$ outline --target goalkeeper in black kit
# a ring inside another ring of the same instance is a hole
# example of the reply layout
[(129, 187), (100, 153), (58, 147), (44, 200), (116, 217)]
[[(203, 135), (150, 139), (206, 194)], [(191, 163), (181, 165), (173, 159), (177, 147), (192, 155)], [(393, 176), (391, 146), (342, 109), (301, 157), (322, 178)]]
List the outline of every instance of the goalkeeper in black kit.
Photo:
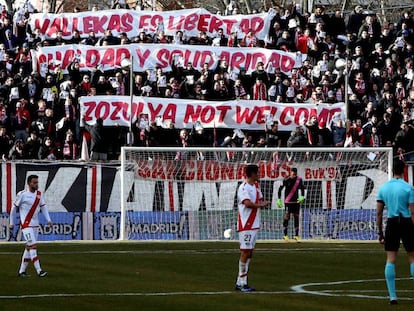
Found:
[(304, 188), (302, 178), (297, 175), (297, 168), (292, 168), (289, 176), (283, 180), (283, 184), (279, 187), (278, 191), (278, 195), (277, 206), (281, 208), (283, 205), (281, 197), (282, 191), (285, 188), (284, 202), (285, 206), (285, 212), (283, 224), (283, 229), (284, 235), (283, 239), (287, 242), (289, 242), (288, 229), (288, 224), (290, 219), (290, 215), (293, 214), (294, 219), (295, 241), (300, 242), (299, 233), (299, 224), (300, 204), (304, 202), (305, 199), (304, 194)]

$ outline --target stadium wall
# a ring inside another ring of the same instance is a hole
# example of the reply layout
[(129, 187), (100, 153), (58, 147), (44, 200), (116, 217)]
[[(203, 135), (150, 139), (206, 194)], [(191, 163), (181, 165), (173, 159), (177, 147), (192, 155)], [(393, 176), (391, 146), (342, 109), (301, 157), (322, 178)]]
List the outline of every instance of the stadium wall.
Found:
[[(119, 238), (120, 208), (120, 178), (119, 163), (49, 163), (5, 162), (0, 165), (1, 185), (0, 241), (13, 240), (21, 240), (21, 234), (17, 227), (13, 233), (8, 231), (9, 212), (16, 193), (25, 187), (27, 175), (39, 174), (40, 190), (42, 188), (55, 225), (51, 228), (42, 224), (40, 240), (114, 240)], [(149, 208), (135, 211), (140, 222), (127, 229), (134, 239), (164, 239), (168, 240), (193, 239), (222, 239), (223, 225), (229, 223), (228, 218), (236, 219), (235, 211), (231, 207), (220, 210), (207, 209), (202, 211), (196, 208), (176, 208), (164, 202), (164, 207), (156, 204)], [(350, 233), (358, 231), (356, 238), (366, 240), (375, 236), (375, 212), (372, 198), (363, 206), (355, 206), (339, 210), (335, 205), (316, 208), (312, 206), (316, 200), (308, 198), (303, 214), (302, 233), (304, 238), (337, 238), (354, 237)], [(272, 208), (263, 216), (264, 238), (281, 239), (282, 210), (276, 208), (276, 204), (272, 204)], [(316, 172), (322, 172), (319, 168), (309, 175), (313, 179), (304, 182), (308, 189), (317, 188), (322, 190), (317, 195), (325, 196), (329, 194), (337, 196), (340, 191), (323, 191), (323, 187), (332, 187), (331, 182), (318, 180)], [(355, 192), (355, 181), (360, 186), (362, 181), (369, 190), (375, 188), (367, 175), (363, 181), (360, 176), (347, 176), (340, 189), (348, 188)], [(162, 181), (152, 182), (148, 196), (154, 196), (156, 192), (165, 192), (161, 197), (172, 197), (166, 192), (177, 187), (177, 185), (168, 186), (168, 182)], [(274, 192), (267, 194), (272, 202), (276, 200), (275, 193), (283, 176), (282, 170), (276, 180), (268, 177), (261, 182), (275, 184), (266, 188)], [(192, 187), (191, 198), (202, 197), (202, 191), (209, 191), (202, 186)], [(414, 166), (409, 164), (405, 179), (413, 185), (414, 179)], [(235, 191), (237, 187), (237, 181), (229, 181), (225, 192), (230, 194), (229, 187)], [(301, 173), (306, 174), (306, 165), (298, 168)], [(181, 204), (187, 199), (178, 197)], [(330, 200), (322, 200), (323, 204), (328, 204)], [(228, 200), (235, 200), (233, 195)], [(201, 227), (209, 229), (201, 231)]]

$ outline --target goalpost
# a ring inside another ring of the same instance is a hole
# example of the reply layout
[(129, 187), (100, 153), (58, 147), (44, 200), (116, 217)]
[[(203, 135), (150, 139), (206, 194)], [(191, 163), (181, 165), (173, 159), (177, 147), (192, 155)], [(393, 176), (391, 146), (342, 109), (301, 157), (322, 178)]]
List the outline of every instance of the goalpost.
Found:
[[(271, 202), (270, 206), (261, 212), (262, 225), (258, 238), (269, 240), (281, 239), (283, 235), (282, 229), (284, 209), (277, 207), (278, 189), (292, 168), (296, 167), (305, 187), (306, 199), (301, 207), (300, 235), (302, 239), (327, 239), (372, 240), (377, 238), (375, 219), (376, 197), (379, 187), (392, 177), (392, 148), (224, 148), (123, 147), (121, 151), (121, 201), (120, 240), (224, 240), (223, 232), (228, 229), (236, 232), (237, 214), (237, 188), (244, 179), (244, 169), (247, 163), (253, 163), (259, 166), (261, 189), (265, 199)], [(289, 236), (293, 227), (293, 220), (290, 220)], [(231, 238), (237, 240), (237, 232)]]

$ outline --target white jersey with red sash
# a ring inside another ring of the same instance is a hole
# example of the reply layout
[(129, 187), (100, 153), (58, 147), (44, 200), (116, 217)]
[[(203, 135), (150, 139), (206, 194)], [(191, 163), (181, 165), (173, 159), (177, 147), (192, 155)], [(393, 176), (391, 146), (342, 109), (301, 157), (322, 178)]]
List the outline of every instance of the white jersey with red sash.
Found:
[(22, 229), (29, 227), (39, 227), (39, 222), (38, 215), (41, 210), (42, 212), (48, 222), (51, 221), (46, 205), (44, 201), (42, 193), (39, 191), (31, 192), (27, 190), (23, 190), (18, 193), (16, 198), (14, 202), (14, 207), (12, 210), (12, 214), (10, 217), (10, 224), (14, 226), (14, 222), (16, 210), (16, 208), (19, 212)]
[(253, 186), (246, 182), (243, 182), (238, 189), (238, 222), (237, 231), (254, 230), (258, 230), (260, 227), (260, 209), (256, 208), (249, 208), (244, 205), (244, 200), (249, 200), (254, 203), (258, 203), (262, 198), (263, 196), (260, 190), (259, 184), (256, 182)]

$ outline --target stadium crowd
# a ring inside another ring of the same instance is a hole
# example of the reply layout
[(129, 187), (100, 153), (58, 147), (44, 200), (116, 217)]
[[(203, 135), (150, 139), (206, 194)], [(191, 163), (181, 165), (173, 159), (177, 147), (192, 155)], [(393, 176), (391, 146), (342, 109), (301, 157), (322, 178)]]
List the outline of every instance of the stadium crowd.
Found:
[[(260, 147), (297, 146), (351, 147), (356, 146), (393, 146), (395, 151), (409, 160), (414, 160), (414, 19), (410, 12), (403, 12), (399, 19), (394, 21), (383, 21), (375, 14), (365, 11), (358, 5), (347, 19), (338, 11), (328, 15), (324, 7), (315, 7), (313, 12), (302, 12), (301, 8), (292, 5), (286, 8), (275, 7), (269, 33), (265, 40), (259, 40), (251, 30), (238, 39), (236, 32), (227, 38), (220, 29), (213, 38), (201, 31), (197, 37), (188, 37), (180, 30), (173, 36), (166, 36), (162, 30), (150, 34), (143, 30), (137, 37), (129, 38), (124, 33), (116, 37), (108, 30), (103, 37), (96, 37), (92, 31), (87, 38), (82, 38), (76, 30), (70, 40), (63, 39), (61, 31), (57, 31), (55, 38), (47, 40), (42, 37), (39, 29), (31, 29), (27, 21), (35, 9), (27, 5), (12, 15), (3, 5), (0, 15), (0, 153), (4, 161), (24, 159), (75, 160), (81, 158), (81, 145), (88, 132), (83, 125), (78, 100), (80, 96), (109, 95), (130, 95), (130, 72), (125, 69), (102, 71), (98, 68), (90, 72), (81, 71), (78, 60), (74, 58), (66, 75), (60, 69), (48, 70), (44, 76), (33, 70), (30, 50), (41, 47), (76, 43), (94, 46), (113, 45), (126, 45), (132, 43), (153, 43), (242, 47), (259, 47), (308, 54), (301, 68), (294, 68), (289, 76), (276, 68), (270, 69), (263, 63), (257, 63), (256, 69), (249, 75), (243, 67), (235, 77), (226, 61), (218, 59), (216, 65), (210, 68), (206, 65), (199, 71), (190, 63), (180, 64), (173, 60), (171, 73), (158, 68), (149, 68), (144, 72), (134, 72), (132, 94), (158, 97), (221, 101), (233, 99), (248, 99), (265, 100), (283, 103), (301, 103), (313, 105), (348, 101), (348, 119), (335, 118), (328, 125), (313, 118), (307, 120), (293, 132), (285, 133), (278, 129), (278, 121), (265, 125), (263, 131), (205, 129), (198, 122), (191, 130), (175, 128), (173, 123), (167, 129), (144, 115), (132, 126), (135, 146), (254, 146)], [(108, 154), (108, 159), (117, 159), (122, 145), (127, 143), (128, 127), (101, 128), (96, 135), (91, 135), (90, 150)], [(219, 14), (240, 14), (237, 3), (232, 0), (226, 11)], [(114, 10), (124, 5), (116, 3)]]

